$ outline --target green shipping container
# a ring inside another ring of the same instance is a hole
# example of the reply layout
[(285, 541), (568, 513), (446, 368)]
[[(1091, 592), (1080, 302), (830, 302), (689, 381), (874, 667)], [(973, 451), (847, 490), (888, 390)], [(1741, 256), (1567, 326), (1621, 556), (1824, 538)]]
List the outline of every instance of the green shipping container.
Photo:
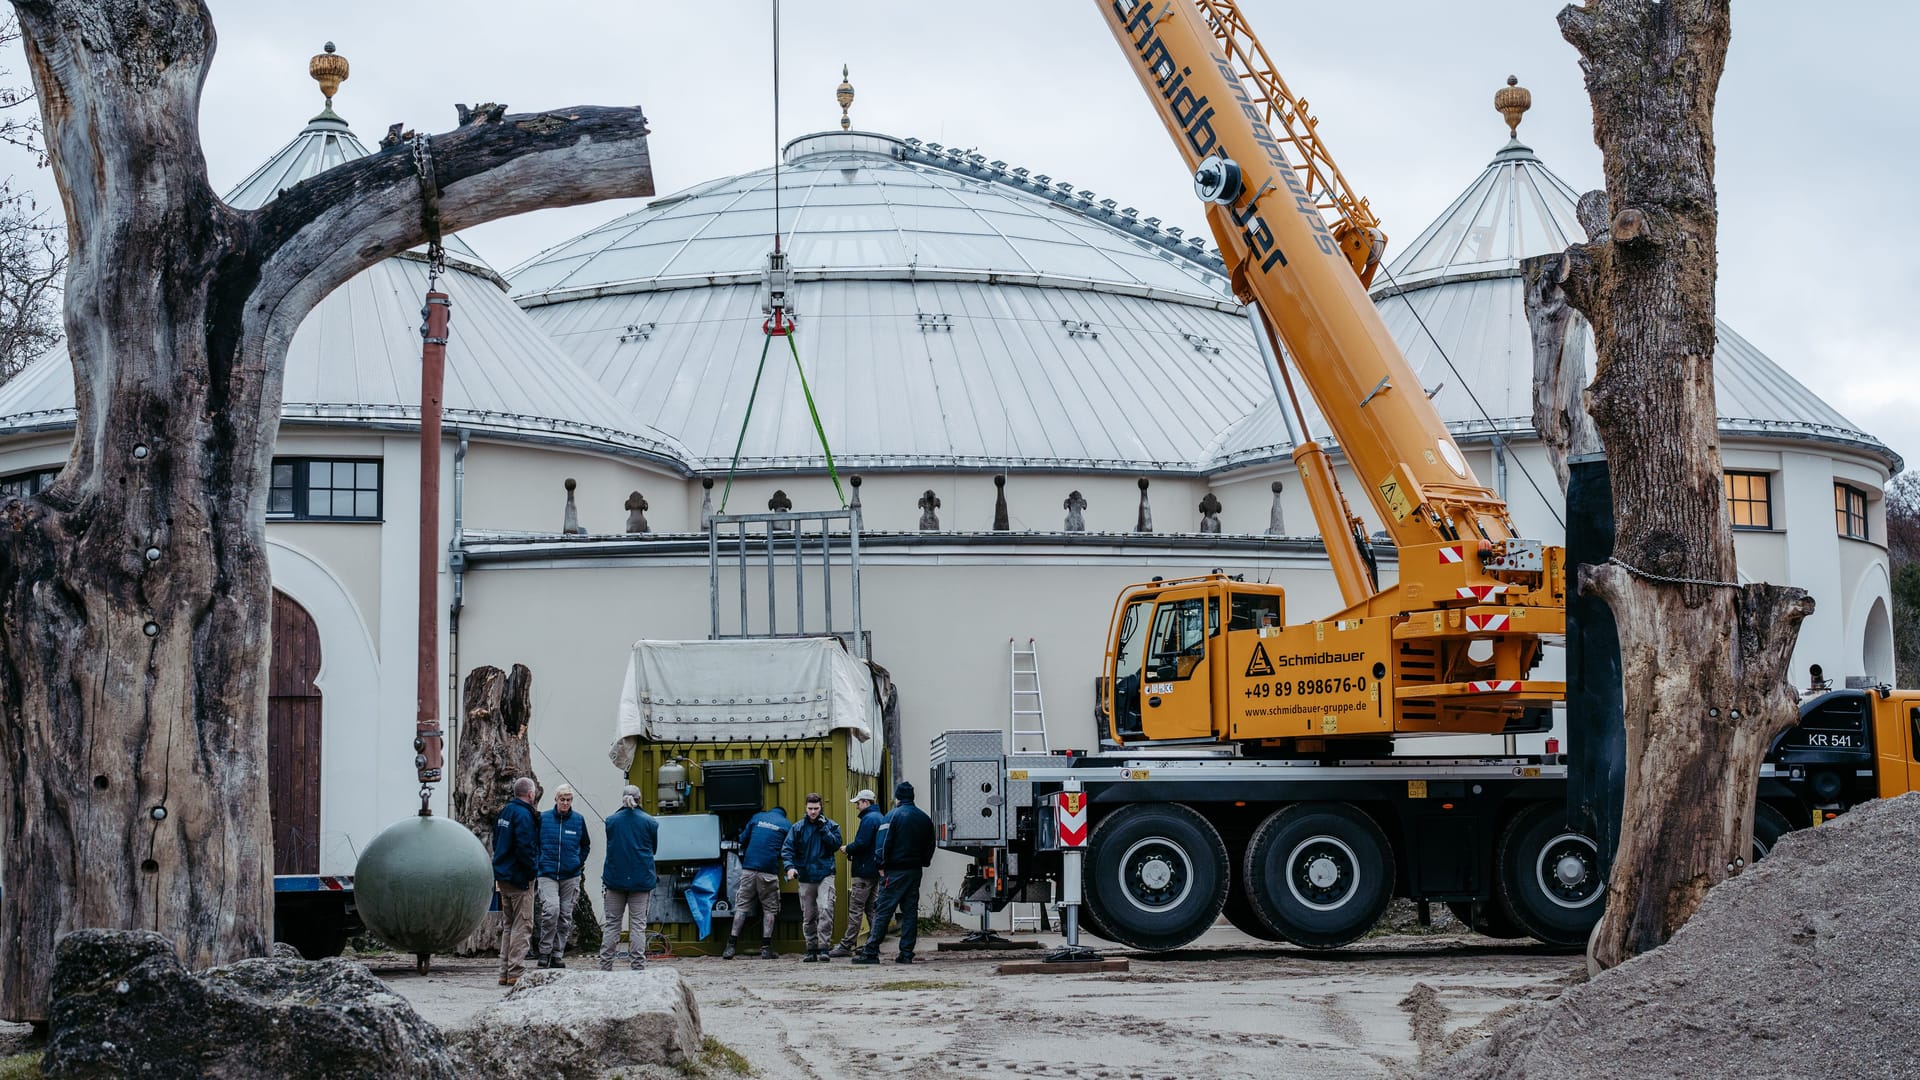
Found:
[[(794, 822), (803, 817), (805, 797), (812, 791), (824, 797), (823, 815), (840, 824), (845, 841), (852, 841), (859, 817), (851, 799), (863, 788), (880, 793), (882, 810), (890, 806), (887, 764), (876, 734), (872, 742), (863, 742), (845, 727), (824, 736), (802, 739), (733, 741), (717, 743), (637, 742), (628, 781), (641, 789), (646, 810), (663, 818), (684, 814), (718, 813), (723, 840), (734, 841), (745, 821), (758, 810), (745, 808), (755, 784), (741, 782), (744, 775), (758, 776), (759, 810), (780, 806)], [(728, 915), (715, 914), (709, 935), (702, 939), (682, 896), (698, 863), (661, 862), (648, 929), (665, 937), (675, 955), (717, 955), (724, 947), (731, 925), (731, 908), (738, 864), (731, 851), (722, 857), (727, 868), (724, 890), (714, 903), (725, 903)], [(796, 882), (783, 880), (774, 944), (778, 952), (804, 951)], [(673, 762), (686, 771), (685, 806), (678, 810), (660, 809), (660, 769)], [(845, 933), (848, 890), (848, 862), (843, 854), (837, 861), (833, 930), (835, 942)], [(742, 929), (742, 947), (759, 948), (760, 918), (757, 912)], [(708, 773), (725, 782), (710, 788)]]

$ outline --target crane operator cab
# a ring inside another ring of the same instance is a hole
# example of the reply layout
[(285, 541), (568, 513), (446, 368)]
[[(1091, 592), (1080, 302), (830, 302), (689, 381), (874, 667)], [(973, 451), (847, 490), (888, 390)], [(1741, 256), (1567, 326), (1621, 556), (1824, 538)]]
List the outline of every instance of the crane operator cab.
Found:
[(1215, 694), (1227, 685), (1229, 653), (1258, 668), (1265, 653), (1256, 639), (1281, 627), (1285, 594), (1279, 586), (1247, 584), (1219, 574), (1205, 577), (1154, 582), (1125, 589), (1116, 608), (1114, 628), (1110, 637), (1108, 683), (1112, 688), (1112, 701), (1104, 704), (1114, 722), (1114, 732), (1121, 741), (1217, 740)]

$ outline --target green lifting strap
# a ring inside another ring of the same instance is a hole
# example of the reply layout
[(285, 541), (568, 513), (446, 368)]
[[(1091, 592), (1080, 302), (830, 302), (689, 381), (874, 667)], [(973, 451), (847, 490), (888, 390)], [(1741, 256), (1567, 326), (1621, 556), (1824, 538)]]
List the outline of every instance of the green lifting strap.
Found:
[[(778, 335), (786, 338), (790, 347), (813, 424), (823, 449), (830, 478), (844, 509), (847, 503), (827, 438), (799, 356), (790, 323), (785, 332)], [(761, 379), (774, 333), (768, 332), (766, 336), (746, 411), (724, 487), (719, 512), (725, 512)]]

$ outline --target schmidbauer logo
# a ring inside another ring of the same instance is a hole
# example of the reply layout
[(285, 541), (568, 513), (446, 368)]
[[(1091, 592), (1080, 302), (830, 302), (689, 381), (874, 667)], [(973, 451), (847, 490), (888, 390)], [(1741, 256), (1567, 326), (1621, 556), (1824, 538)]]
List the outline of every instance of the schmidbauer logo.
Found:
[(1304, 654), (1284, 655), (1277, 658), (1277, 663), (1282, 667), (1360, 662), (1364, 659), (1364, 653), (1360, 651), (1339, 653), (1323, 652), (1312, 654)]

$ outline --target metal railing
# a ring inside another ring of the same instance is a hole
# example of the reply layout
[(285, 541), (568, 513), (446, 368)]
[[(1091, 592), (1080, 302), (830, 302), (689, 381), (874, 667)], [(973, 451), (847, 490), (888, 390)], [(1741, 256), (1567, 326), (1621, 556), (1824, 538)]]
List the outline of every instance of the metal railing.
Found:
[[(857, 504), (841, 510), (776, 512), (711, 516), (707, 528), (710, 579), (711, 639), (773, 638), (835, 636), (842, 639), (857, 658), (867, 659), (867, 646), (862, 619), (860, 573), (861, 512)], [(738, 622), (731, 633), (722, 628), (721, 573), (723, 555), (736, 571), (738, 590)], [(849, 583), (850, 632), (835, 624), (834, 574), (837, 567), (845, 570)], [(759, 576), (764, 576), (766, 603), (764, 630), (753, 630), (751, 596)], [(791, 575), (793, 592), (791, 615), (786, 626), (781, 623), (781, 575)], [(809, 577), (816, 579), (820, 620), (818, 626), (809, 626)]]

